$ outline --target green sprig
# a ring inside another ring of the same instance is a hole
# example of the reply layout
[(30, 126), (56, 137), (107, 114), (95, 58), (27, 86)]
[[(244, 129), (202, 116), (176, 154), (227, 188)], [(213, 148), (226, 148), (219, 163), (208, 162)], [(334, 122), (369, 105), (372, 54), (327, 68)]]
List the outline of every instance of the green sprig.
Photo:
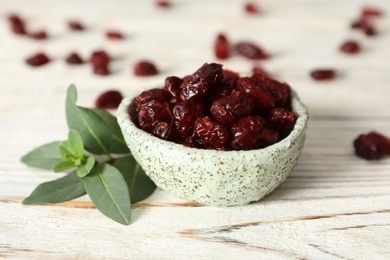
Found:
[(32, 205), (65, 202), (82, 196), (87, 193), (98, 210), (108, 217), (121, 224), (129, 225), (131, 217), (131, 202), (135, 203), (149, 197), (154, 191), (156, 186), (133, 158), (125, 142), (116, 118), (106, 111), (99, 109), (76, 106), (77, 92), (75, 85), (70, 85), (67, 91), (66, 104), (66, 116), (69, 129), (67, 140), (54, 142), (43, 145), (31, 151), (20, 159), (27, 166), (59, 172), (66, 172), (66, 175), (56, 180), (40, 184), (22, 203), (26, 205)]

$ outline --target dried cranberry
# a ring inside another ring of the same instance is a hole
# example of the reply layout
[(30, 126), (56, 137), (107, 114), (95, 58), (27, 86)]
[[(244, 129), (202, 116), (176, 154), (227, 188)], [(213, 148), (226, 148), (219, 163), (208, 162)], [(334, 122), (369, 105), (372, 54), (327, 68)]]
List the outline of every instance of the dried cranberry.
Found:
[(265, 75), (261, 73), (255, 73), (251, 76), (251, 80), (256, 83), (255, 84), (269, 93), (273, 99), (275, 103), (275, 106), (282, 107), (286, 107), (290, 103), (291, 89), (289, 85), (285, 83), (282, 83)]
[(332, 69), (315, 69), (317, 70), (313, 70), (310, 74), (313, 79), (321, 81), (322, 80), (328, 80), (332, 79), (336, 76), (336, 72)]
[(138, 123), (140, 128), (147, 132), (151, 132), (156, 124), (160, 122), (164, 122), (171, 123), (172, 119), (172, 115), (169, 108), (169, 104), (165, 102), (159, 102), (155, 100), (152, 100), (148, 102), (141, 105), (137, 108), (137, 115)]
[(279, 138), (279, 134), (278, 131), (272, 128), (268, 127), (264, 127), (261, 131), (258, 139), (258, 143), (257, 144), (259, 148), (263, 148), (278, 142)]
[(239, 77), (239, 74), (235, 72), (228, 70), (224, 70), (224, 76), (222, 82), (218, 85), (213, 94), (213, 99), (216, 99), (230, 95), (232, 91), (236, 88), (237, 81)]
[(110, 72), (108, 66), (109, 65), (104, 64), (101, 64), (97, 65), (93, 65), (93, 73), (97, 75), (105, 76), (110, 74)]
[(377, 32), (374, 26), (372, 25), (374, 24), (364, 24), (362, 27), (363, 32), (368, 36), (373, 36), (377, 34)]
[(268, 73), (265, 69), (258, 65), (254, 65), (256, 66), (253, 66), (252, 71), (254, 74), (264, 75), (263, 76), (267, 77), (271, 77), (270, 73)]
[(186, 77), (183, 81), (180, 87), (181, 89), (180, 97), (184, 102), (184, 100), (195, 99), (203, 96), (209, 91), (216, 87), (223, 79), (223, 74), (222, 65), (214, 63), (209, 64), (205, 63), (205, 64), (189, 77)]
[(272, 110), (271, 109), (269, 116), (267, 120), (267, 122), (277, 130), (280, 132), (288, 134), (294, 127), (296, 118), (295, 114), (282, 108), (276, 108)]
[(135, 75), (140, 76), (149, 76), (158, 74), (158, 71), (156, 67), (153, 63), (143, 60), (145, 61), (140, 61), (136, 63), (133, 70)]
[(263, 89), (262, 89), (255, 84), (250, 78), (246, 77), (241, 77), (243, 78), (238, 79), (237, 84), (237, 86), (236, 86), (239, 91), (248, 93), (252, 97), (256, 109), (260, 114), (264, 114), (268, 112), (275, 107), (275, 102), (269, 93)]
[(77, 31), (81, 31), (85, 29), (83, 25), (80, 21), (73, 20), (68, 22), (68, 27), (72, 30)]
[(77, 53), (73, 52), (74, 53), (71, 53), (67, 56), (66, 61), (69, 64), (82, 64), (83, 62), (83, 61), (79, 55)]
[(115, 90), (109, 90), (99, 95), (95, 102), (95, 107), (105, 109), (116, 109), (119, 105), (121, 102), (123, 98), (122, 94), (119, 91)]
[(231, 147), (235, 150), (249, 150), (255, 148), (258, 141), (260, 137), (260, 134), (264, 124), (264, 120), (258, 116), (249, 116), (242, 118), (235, 124), (231, 127), (232, 139), (230, 143)]
[(360, 46), (358, 42), (353, 40), (349, 40), (345, 42), (340, 46), (340, 51), (349, 54), (354, 54), (360, 52)]
[(235, 49), (237, 52), (240, 55), (253, 60), (267, 59), (269, 58), (269, 54), (266, 53), (262, 48), (255, 44), (250, 42), (247, 42), (243, 41), (245, 42), (240, 42), (235, 45)]
[(148, 90), (142, 92), (135, 100), (136, 105), (139, 106), (152, 100), (155, 100), (159, 102), (164, 102), (169, 100), (169, 93), (165, 90), (163, 89), (156, 88)]
[(390, 155), (390, 139), (382, 134), (375, 132), (370, 132), (367, 134), (362, 134), (357, 137), (354, 141), (355, 154), (362, 158), (369, 160), (377, 160), (389, 155)]
[(210, 109), (211, 113), (216, 120), (220, 123), (230, 126), (236, 122), (238, 118), (248, 115), (253, 111), (254, 107), (253, 99), (250, 95), (246, 93), (233, 90), (231, 95), (227, 96), (214, 100)]
[(181, 136), (184, 139), (188, 138), (192, 133), (194, 128), (194, 124), (197, 118), (201, 117), (204, 109), (202, 104), (191, 100), (187, 100), (176, 104), (172, 110), (174, 123), (177, 131)]
[(96, 50), (98, 51), (94, 51), (91, 56), (91, 63), (94, 65), (92, 66), (106, 65), (110, 62), (110, 58), (108, 54), (105, 51), (101, 50)]
[(177, 138), (175, 129), (173, 125), (166, 122), (159, 122), (153, 127), (152, 132), (153, 135), (160, 138), (161, 139), (171, 141), (175, 141)]
[(252, 2), (249, 2), (245, 4), (245, 9), (246, 13), (253, 14), (258, 14), (259, 12), (259, 10), (256, 4)]
[(176, 103), (180, 102), (180, 86), (183, 80), (178, 77), (172, 76), (165, 78), (164, 90), (168, 91), (169, 95), (170, 93), (170, 98), (169, 103), (173, 105), (178, 104)]
[(374, 26), (373, 22), (371, 18), (367, 16), (364, 16), (360, 17), (356, 20), (352, 22), (351, 27), (351, 28), (355, 29), (359, 29), (368, 36), (373, 36), (377, 34), (377, 32)]
[(224, 148), (230, 141), (231, 137), (230, 133), (226, 127), (219, 123), (213, 122), (209, 117), (205, 116), (197, 119), (195, 123), (195, 132), (204, 148), (213, 149)]
[(25, 22), (24, 21), (22, 18), (15, 14), (12, 14), (8, 16), (8, 20), (11, 26), (11, 29), (15, 34), (24, 35), (26, 34)]
[(47, 37), (47, 33), (44, 31), (38, 31), (36, 32), (30, 32), (26, 35), (29, 35), (27, 36), (33, 39), (39, 40), (46, 39)]
[(367, 6), (362, 9), (361, 16), (364, 17), (377, 17), (382, 16), (383, 13), (382, 12), (380, 9), (373, 7), (371, 7)]
[(171, 7), (171, 3), (169, 1), (165, 0), (158, 0), (155, 2), (157, 7), (162, 8), (167, 8)]
[(41, 52), (38, 53), (26, 59), (26, 63), (31, 66), (38, 67), (36, 66), (41, 66), (50, 62), (49, 58), (43, 53)]
[(229, 58), (230, 54), (230, 46), (226, 36), (223, 34), (219, 34), (214, 44), (214, 52), (216, 57), (220, 59), (225, 59)]
[(106, 33), (106, 37), (109, 39), (116, 40), (120, 40), (124, 38), (124, 36), (121, 32), (113, 30), (108, 30)]
[(229, 78), (233, 78), (238, 79), (240, 77), (239, 73), (236, 72), (228, 69), (224, 69), (223, 71), (224, 75), (224, 79)]

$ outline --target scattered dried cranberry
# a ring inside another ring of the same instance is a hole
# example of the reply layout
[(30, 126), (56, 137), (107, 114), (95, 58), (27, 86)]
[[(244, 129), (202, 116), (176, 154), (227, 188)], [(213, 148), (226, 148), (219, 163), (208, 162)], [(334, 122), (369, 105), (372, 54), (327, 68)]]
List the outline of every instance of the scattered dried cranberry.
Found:
[(332, 69), (315, 69), (317, 70), (313, 70), (310, 74), (313, 79), (321, 81), (322, 80), (328, 80), (332, 79), (336, 76), (336, 72)]
[(245, 42), (240, 42), (235, 45), (235, 49), (238, 54), (247, 58), (254, 60), (268, 59), (269, 58), (269, 54), (266, 53), (262, 48), (255, 44), (250, 42), (246, 42), (244, 41)]
[(230, 45), (228, 41), (226, 36), (223, 34), (219, 34), (214, 44), (214, 52), (216, 57), (220, 59), (225, 59), (229, 58), (230, 54)]
[(141, 61), (135, 64), (134, 69), (134, 74), (138, 76), (149, 76), (158, 74), (158, 71), (156, 67), (153, 63), (143, 60), (145, 61)]
[(259, 10), (256, 4), (252, 2), (249, 2), (245, 4), (245, 9), (246, 13), (251, 14), (258, 14), (259, 12)]
[(99, 64), (101, 65), (93, 65), (93, 73), (97, 75), (104, 76), (109, 75), (110, 73), (108, 66), (109, 65), (103, 64)]
[(8, 16), (8, 20), (10, 24), (11, 28), (11, 29), (15, 34), (24, 35), (26, 34), (25, 22), (24, 21), (21, 17), (15, 14), (12, 14)]
[(119, 91), (115, 90), (109, 90), (99, 95), (95, 102), (95, 107), (105, 109), (116, 109), (119, 105), (123, 98), (122, 94)]
[(80, 21), (73, 20), (68, 22), (68, 26), (71, 30), (78, 31), (83, 31), (85, 29), (83, 25)]
[(137, 116), (139, 127), (147, 132), (151, 132), (156, 124), (162, 122), (171, 123), (172, 119), (172, 115), (168, 103), (164, 102), (159, 102), (155, 100), (150, 101), (145, 103), (141, 105), (137, 108)]
[(155, 2), (157, 7), (162, 8), (169, 8), (171, 7), (171, 3), (169, 1), (165, 0), (158, 0)]
[(367, 6), (362, 9), (361, 16), (364, 17), (377, 17), (382, 16), (383, 12), (379, 9), (374, 7), (371, 7)]
[(224, 149), (230, 141), (231, 135), (227, 128), (222, 125), (222, 124), (214, 122), (207, 116), (200, 118), (196, 120), (195, 125), (195, 133), (199, 138), (202, 145), (207, 148), (216, 149)]
[(94, 66), (104, 65), (108, 65), (110, 61), (110, 57), (109, 56), (106, 52), (102, 50), (97, 50), (99, 51), (94, 51), (91, 56), (91, 62), (93, 65)]
[(50, 62), (49, 58), (44, 53), (40, 52), (38, 53), (33, 55), (26, 59), (26, 63), (31, 66), (38, 67), (36, 66), (41, 66)]
[(108, 30), (106, 33), (106, 37), (109, 39), (116, 40), (120, 40), (124, 39), (124, 35), (121, 32), (113, 30)]
[(247, 150), (254, 149), (260, 137), (260, 134), (264, 124), (264, 120), (258, 116), (249, 116), (240, 119), (236, 124), (232, 126), (231, 131), (233, 137), (230, 144), (234, 150)]
[(357, 137), (354, 141), (355, 154), (364, 159), (369, 160), (376, 160), (381, 159), (386, 156), (390, 155), (390, 139), (382, 134), (375, 132), (370, 132), (367, 134), (362, 134)]
[(135, 100), (136, 105), (139, 106), (152, 100), (155, 100), (160, 102), (164, 102), (169, 100), (169, 92), (165, 91), (167, 90), (156, 88), (145, 91), (143, 91)]
[(340, 51), (349, 54), (355, 54), (359, 52), (360, 52), (360, 45), (357, 41), (351, 40), (349, 40), (345, 42), (340, 46)]
[(82, 64), (83, 62), (83, 60), (81, 58), (77, 53), (73, 52), (74, 53), (69, 54), (66, 59), (66, 62), (69, 64)]
[(194, 124), (197, 118), (201, 117), (203, 113), (204, 109), (202, 104), (191, 100), (187, 100), (176, 104), (172, 110), (174, 123), (177, 131), (184, 140), (193, 134)]
[(33, 39), (39, 40), (46, 39), (48, 37), (46, 32), (44, 31), (39, 31), (35, 32), (30, 32), (26, 35), (29, 37)]

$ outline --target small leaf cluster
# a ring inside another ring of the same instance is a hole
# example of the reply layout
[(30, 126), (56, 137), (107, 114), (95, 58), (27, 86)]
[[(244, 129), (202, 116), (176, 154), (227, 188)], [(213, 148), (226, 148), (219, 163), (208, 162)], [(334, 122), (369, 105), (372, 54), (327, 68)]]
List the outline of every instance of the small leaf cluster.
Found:
[(75, 85), (70, 85), (67, 91), (66, 104), (66, 116), (69, 129), (67, 140), (45, 144), (31, 151), (22, 157), (21, 161), (31, 167), (67, 173), (66, 175), (56, 180), (40, 184), (22, 203), (26, 205), (32, 205), (65, 202), (87, 194), (100, 212), (117, 222), (126, 225), (130, 225), (131, 215), (131, 204), (143, 200), (152, 194), (156, 187), (152, 180), (146, 175), (140, 166), (131, 155), (125, 142), (119, 126), (115, 117), (105, 110), (77, 106), (77, 91)]

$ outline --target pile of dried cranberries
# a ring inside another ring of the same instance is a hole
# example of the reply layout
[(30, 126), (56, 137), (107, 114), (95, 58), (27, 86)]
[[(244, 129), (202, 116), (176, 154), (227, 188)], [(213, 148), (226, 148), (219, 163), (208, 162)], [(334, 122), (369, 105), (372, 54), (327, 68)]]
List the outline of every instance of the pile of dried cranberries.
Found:
[(237, 73), (223, 69), (222, 65), (213, 63), (209, 64), (206, 63), (193, 74), (181, 78), (173, 76), (166, 78), (164, 87), (143, 91), (135, 100), (136, 108), (134, 120), (138, 127), (162, 139), (179, 143), (191, 147), (222, 150), (246, 150), (262, 148), (275, 143), (286, 137), (294, 127), (297, 115), (291, 111), (291, 90), (288, 84), (277, 81), (260, 73), (255, 73), (250, 77), (240, 77)]

